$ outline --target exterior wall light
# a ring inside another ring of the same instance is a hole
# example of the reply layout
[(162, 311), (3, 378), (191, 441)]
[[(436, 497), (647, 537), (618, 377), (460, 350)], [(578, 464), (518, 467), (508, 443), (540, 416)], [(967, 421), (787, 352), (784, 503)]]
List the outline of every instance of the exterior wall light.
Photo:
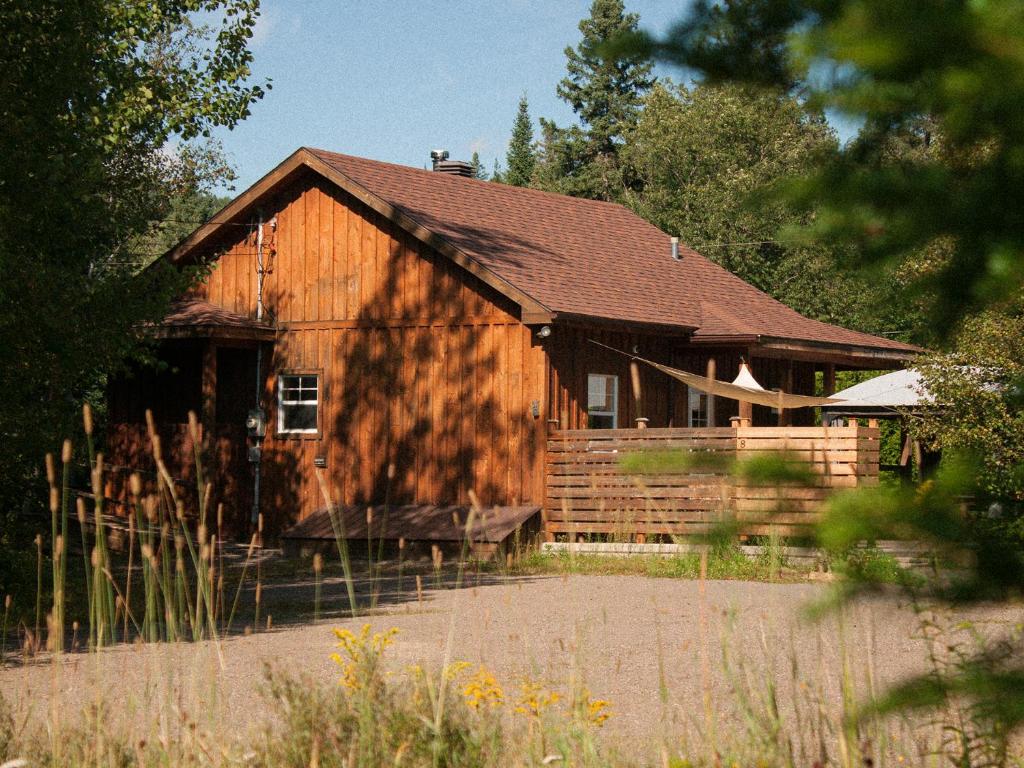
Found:
[(544, 324), (536, 333), (537, 338), (543, 339), (549, 337), (552, 332), (550, 326)]

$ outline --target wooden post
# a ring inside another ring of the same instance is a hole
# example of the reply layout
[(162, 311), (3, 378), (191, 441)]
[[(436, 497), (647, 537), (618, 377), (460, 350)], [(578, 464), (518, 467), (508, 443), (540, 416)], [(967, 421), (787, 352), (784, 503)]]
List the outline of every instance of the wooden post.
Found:
[[(715, 416), (715, 398), (713, 394), (709, 392), (707, 394), (707, 420), (709, 428), (717, 426)], [(716, 362), (714, 356), (708, 359), (706, 370), (706, 377), (713, 382), (716, 376)]]
[[(787, 393), (793, 393), (794, 374), (793, 369), (793, 360), (788, 360), (786, 369), (783, 390)], [(779, 414), (779, 418), (778, 422), (780, 426), (790, 426), (792, 423), (792, 414), (791, 410), (781, 408), (780, 403)]]
[[(635, 360), (630, 360), (630, 374), (632, 391), (636, 416), (637, 428), (645, 428), (647, 420), (643, 418), (643, 404), (639, 365)], [(641, 424), (642, 419), (645, 423)]]
[(836, 381), (836, 368), (834, 363), (829, 363), (824, 366), (823, 377), (823, 394), (827, 397), (835, 393)]
[(637, 429), (646, 429), (648, 425), (649, 419), (646, 417), (640, 416), (635, 419)]
[(741, 420), (752, 421), (752, 412), (753, 404), (745, 401), (739, 401), (739, 411), (738, 415)]

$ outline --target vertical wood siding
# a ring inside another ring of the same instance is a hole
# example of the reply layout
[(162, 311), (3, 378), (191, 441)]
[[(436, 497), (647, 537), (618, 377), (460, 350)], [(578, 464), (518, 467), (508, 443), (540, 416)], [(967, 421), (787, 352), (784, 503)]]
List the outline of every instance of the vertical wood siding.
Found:
[[(310, 174), (299, 179), (262, 211), (265, 222), (276, 216), (276, 233), (265, 228), (265, 306), (282, 330), (269, 361), (264, 396), (270, 427), (264, 444), (262, 508), (270, 529), (277, 530), (323, 506), (313, 462), (322, 456), (335, 502), (468, 503), (471, 489), (484, 505), (542, 502), (546, 412), (532, 416), (533, 401), (543, 410), (546, 363), (544, 353), (512, 303), (355, 199)], [(241, 227), (196, 293), (234, 312), (256, 315), (256, 228)], [(319, 436), (296, 438), (276, 435), (276, 374), (290, 370), (318, 371), (323, 377)]]

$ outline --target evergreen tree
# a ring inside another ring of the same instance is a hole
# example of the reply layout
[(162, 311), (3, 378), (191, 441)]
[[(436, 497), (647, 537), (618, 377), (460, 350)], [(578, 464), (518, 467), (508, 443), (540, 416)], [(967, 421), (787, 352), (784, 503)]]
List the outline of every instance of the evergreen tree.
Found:
[(529, 115), (528, 102), (525, 93), (519, 101), (518, 110), (513, 125), (512, 134), (506, 158), (507, 170), (504, 176), (505, 183), (515, 186), (527, 186), (531, 183), (536, 162), (535, 151), (533, 145), (533, 133), (532, 122)]
[(482, 180), (488, 180), (488, 174), (484, 169), (478, 152), (474, 151), (471, 158), (471, 164), (473, 168), (473, 177)]
[(558, 84), (557, 94), (572, 107), (585, 128), (587, 141), (593, 154), (615, 154), (622, 141), (624, 131), (634, 123), (640, 110), (643, 96), (654, 84), (651, 63), (643, 56), (632, 54), (616, 58), (607, 57), (604, 49), (611, 40), (636, 31), (639, 17), (636, 13), (626, 14), (622, 0), (594, 0), (590, 16), (578, 25), (583, 37), (577, 48), (565, 48), (568, 75)]
[(594, 0), (590, 13), (578, 26), (583, 38), (576, 47), (566, 47), (567, 75), (557, 86), (557, 94), (570, 105), (580, 120), (580, 125), (562, 129), (551, 121), (541, 121), (544, 138), (541, 154), (542, 164), (538, 177), (538, 186), (573, 195), (610, 200), (619, 198), (627, 182), (623, 179), (617, 156), (625, 135), (636, 122), (644, 96), (654, 83), (650, 63), (644, 55), (629, 51), (624, 54), (607, 55), (609, 43), (637, 31), (638, 14), (626, 14), (622, 0)]

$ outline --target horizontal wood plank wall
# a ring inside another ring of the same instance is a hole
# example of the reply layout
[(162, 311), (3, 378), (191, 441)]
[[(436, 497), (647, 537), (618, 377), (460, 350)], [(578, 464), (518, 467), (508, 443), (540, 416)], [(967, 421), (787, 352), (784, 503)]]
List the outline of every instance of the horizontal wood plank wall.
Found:
[[(595, 534), (623, 540), (654, 535), (683, 535), (701, 533), (726, 520), (740, 521), (742, 533), (759, 534), (799, 535), (815, 522), (823, 500), (836, 489), (878, 484), (879, 429), (850, 426), (846, 427), (769, 427), (623, 430), (561, 430), (549, 435), (546, 473), (545, 534), (549, 541), (564, 533), (572, 537)], [(730, 466), (733, 460), (780, 452), (809, 467), (816, 478), (810, 486), (752, 487), (736, 480)], [(686, 467), (665, 461), (664, 452), (687, 452), (692, 454)], [(638, 466), (622, 461), (631, 455)]]
[[(313, 174), (302, 175), (262, 213), (265, 223), (276, 217), (276, 230), (264, 229), (266, 275), (264, 295), (266, 309), (281, 331), (264, 369), (267, 375), (264, 398), (271, 426), (264, 444), (261, 506), (270, 529), (278, 530), (323, 506), (313, 464), (322, 459), (335, 502), (467, 503), (472, 489), (483, 504), (541, 503), (544, 492), (543, 460), (547, 413), (533, 414), (532, 404), (544, 407), (546, 359), (538, 341), (519, 321), (516, 305), (353, 198)], [(256, 228), (242, 227), (212, 268), (207, 282), (196, 291), (212, 302), (251, 317), (256, 315)], [(317, 371), (323, 376), (320, 435), (296, 440), (276, 433), (276, 375), (287, 370)]]

